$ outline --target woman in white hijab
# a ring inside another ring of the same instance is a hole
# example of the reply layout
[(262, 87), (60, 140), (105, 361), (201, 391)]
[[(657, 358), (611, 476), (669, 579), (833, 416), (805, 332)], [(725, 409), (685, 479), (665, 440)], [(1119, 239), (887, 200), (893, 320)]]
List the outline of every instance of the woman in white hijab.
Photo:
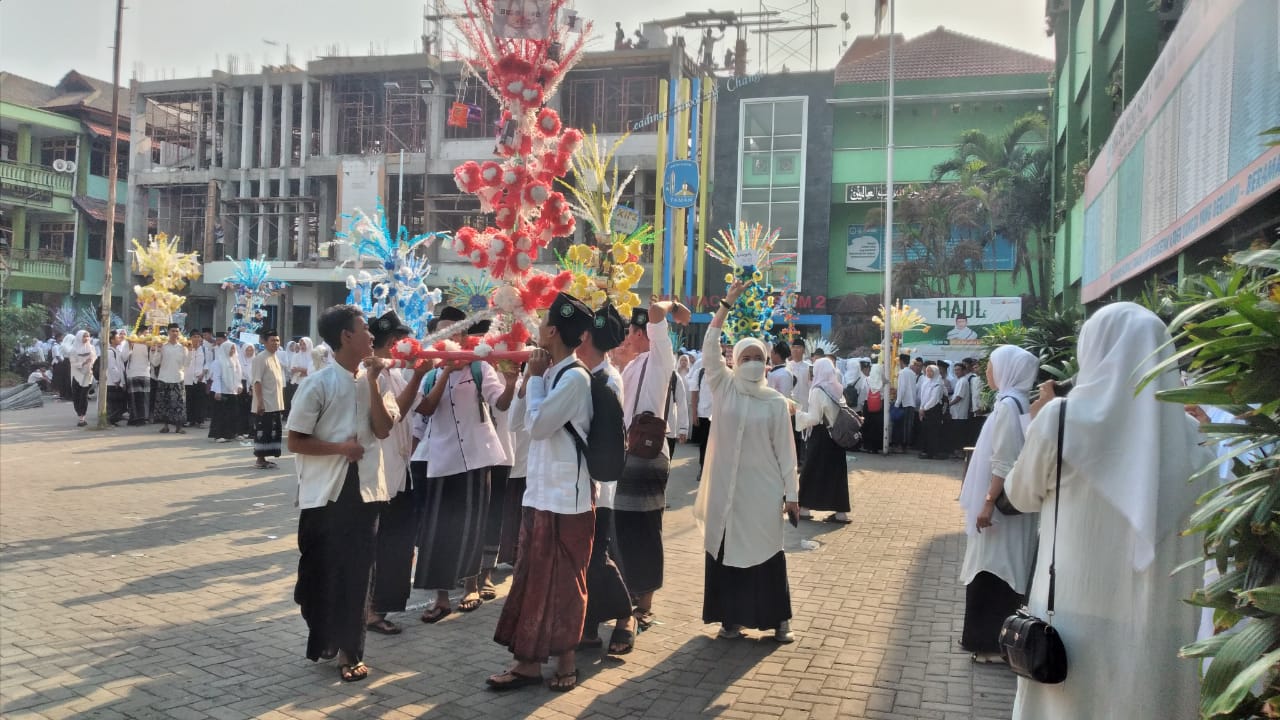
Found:
[[(783, 544), (783, 508), (794, 517), (798, 513), (796, 463), (788, 400), (765, 384), (766, 347), (755, 338), (740, 340), (733, 349), (733, 370), (729, 370), (720, 352), (720, 337), (728, 307), (722, 303), (704, 338), (704, 380), (712, 390), (715, 423), (711, 424), (705, 467), (693, 513), (704, 538), (705, 566), (703, 621), (721, 624), (720, 638), (740, 638), (743, 627), (774, 631), (774, 640), (791, 643), (790, 619), (792, 615)], [(725, 300), (732, 305), (744, 290), (741, 283), (731, 285)]]
[[(936, 364), (930, 364), (925, 367), (925, 371), (917, 390), (918, 414), (920, 422), (921, 442), (922, 451), (919, 456), (924, 459), (946, 459), (943, 449), (943, 417), (947, 400), (944, 383)], [(1031, 379), (1034, 383), (1034, 374)]]
[(211, 369), (211, 390), (214, 398), (208, 437), (222, 444), (236, 438), (240, 396), (243, 392), (243, 371), (240, 361), (238, 349), (234, 343), (227, 341), (217, 348), (214, 364)]
[(966, 549), (960, 580), (966, 587), (966, 611), (960, 646), (971, 653), (974, 662), (1000, 662), (998, 636), (1004, 620), (1020, 607), (1029, 588), (1039, 523), (1037, 514), (1005, 515), (995, 508), (995, 502), (1004, 488), (1005, 481), (1023, 446), (1025, 426), (1029, 421), (1030, 401), (1028, 396), (1037, 376), (1040, 361), (1034, 354), (1013, 345), (1001, 345), (991, 352), (987, 366), (988, 383), (997, 390), (997, 399), (977, 441), (961, 490), (960, 502), (965, 515)]
[(79, 330), (65, 349), (70, 368), (73, 408), (78, 418), (77, 427), (87, 426), (86, 416), (88, 407), (88, 394), (94, 379), (94, 364), (99, 356), (89, 339), (88, 330)]
[(240, 405), (238, 411), (238, 417), (237, 436), (242, 440), (251, 439), (254, 435), (256, 423), (252, 410), (252, 397), (251, 386), (253, 361), (257, 351), (256, 345), (245, 343), (240, 350), (240, 361), (242, 373), (242, 384), (243, 391), (240, 397)]
[(811, 429), (804, 446), (805, 458), (799, 480), (799, 496), (800, 518), (809, 519), (811, 510), (833, 511), (824, 521), (839, 524), (849, 524), (848, 512), (850, 508), (846, 451), (831, 439), (829, 430), (844, 403), (842, 379), (832, 360), (826, 356), (815, 360), (812, 366), (813, 377), (808, 396), (807, 410), (796, 410), (796, 430), (800, 432)]
[(307, 376), (315, 371), (312, 359), (313, 343), (309, 337), (302, 337), (298, 342), (297, 350), (291, 355), (290, 372), (291, 383), (298, 386)]
[[(1198, 717), (1199, 663), (1178, 657), (1179, 647), (1196, 639), (1199, 610), (1185, 602), (1200, 581), (1200, 572), (1172, 572), (1200, 555), (1197, 537), (1180, 535), (1198, 497), (1212, 485), (1207, 477), (1189, 483), (1187, 479), (1212, 460), (1212, 452), (1199, 444), (1197, 423), (1178, 405), (1157, 401), (1154, 393), (1181, 386), (1176, 370), (1165, 371), (1135, 395), (1138, 381), (1173, 353), (1168, 331), (1156, 315), (1134, 303), (1115, 303), (1102, 308), (1083, 325), (1079, 337), (1079, 372), (1073, 392), (1063, 401), (1043, 389), (1019, 459), (1005, 481), (1005, 490), (1014, 507), (1042, 513), (1041, 541), (1028, 604), (1031, 613), (1046, 617), (1051, 559), (1056, 541), (1055, 628), (1062, 637), (1069, 660), (1069, 675), (1063, 684), (1047, 685), (1019, 679), (1013, 718), (1031, 720), (1122, 718), (1129, 720), (1190, 720)], [(1066, 403), (1060, 495), (1054, 492), (1060, 403)]]

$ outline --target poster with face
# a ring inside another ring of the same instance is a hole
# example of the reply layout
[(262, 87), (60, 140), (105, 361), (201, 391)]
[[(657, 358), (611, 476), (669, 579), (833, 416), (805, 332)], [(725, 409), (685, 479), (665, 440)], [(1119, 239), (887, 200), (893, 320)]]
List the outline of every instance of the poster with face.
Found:
[(494, 7), (493, 29), (496, 36), (500, 38), (542, 40), (548, 38), (550, 22), (550, 0), (495, 0)]
[(919, 311), (927, 324), (929, 331), (915, 330), (903, 334), (902, 346), (913, 349), (912, 354), (930, 360), (940, 359), (952, 362), (963, 358), (983, 355), (982, 339), (990, 326), (1008, 322), (1020, 323), (1022, 311), (1021, 297), (996, 297), (976, 298), (953, 298), (905, 299), (903, 303)]

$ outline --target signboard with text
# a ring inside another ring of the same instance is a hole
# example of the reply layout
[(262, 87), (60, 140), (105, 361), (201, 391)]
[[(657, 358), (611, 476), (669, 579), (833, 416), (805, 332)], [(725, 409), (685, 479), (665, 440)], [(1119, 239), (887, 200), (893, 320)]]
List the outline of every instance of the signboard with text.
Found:
[(920, 330), (903, 333), (902, 347), (909, 348), (913, 357), (920, 356), (928, 360), (941, 359), (952, 362), (968, 357), (984, 355), (981, 339), (992, 325), (1009, 322), (1021, 322), (1022, 308), (1021, 297), (952, 297), (947, 298), (906, 299), (901, 302), (920, 312), (929, 328), (928, 332)]
[[(850, 224), (847, 233), (846, 272), (883, 272), (882, 258), (884, 239), (884, 227), (869, 227), (859, 224)], [(988, 244), (983, 253), (982, 270), (994, 270), (1009, 271), (1013, 269), (1016, 256), (1015, 250), (1011, 242), (998, 234), (993, 242)], [(904, 248), (903, 232), (905, 228), (895, 223), (895, 263), (918, 259), (923, 254), (919, 248), (908, 245)], [(962, 242), (973, 239), (973, 234), (967, 230), (955, 229), (947, 244), (949, 250)]]
[[(888, 196), (886, 184), (846, 184), (846, 203), (873, 202), (884, 202)], [(906, 184), (895, 185), (894, 194), (895, 199), (900, 199), (919, 196), (913, 186)]]

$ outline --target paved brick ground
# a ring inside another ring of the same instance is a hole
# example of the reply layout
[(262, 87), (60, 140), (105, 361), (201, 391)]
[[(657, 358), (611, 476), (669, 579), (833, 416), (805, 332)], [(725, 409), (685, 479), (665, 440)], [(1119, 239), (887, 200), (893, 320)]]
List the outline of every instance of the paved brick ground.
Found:
[(502, 597), (474, 612), (427, 627), (406, 614), (400, 636), (370, 635), (366, 656), (373, 673), (366, 683), (342, 684), (332, 663), (313, 664), (303, 659), (304, 627), (291, 596), (297, 558), (291, 458), (273, 472), (256, 471), (247, 447), (211, 444), (202, 434), (159, 435), (154, 428), (79, 431), (66, 404), (0, 415), (0, 713), (9, 718), (325, 718), (639, 718), (716, 717), (729, 718), (1007, 718), (1014, 681), (1004, 668), (973, 666), (957, 646), (963, 611), (963, 589), (956, 580), (965, 542), (957, 506), (959, 464), (860, 455), (850, 466), (854, 524), (847, 527), (811, 522), (787, 533), (797, 643), (783, 647), (766, 638), (720, 642), (701, 620), (702, 562), (699, 537), (691, 518), (697, 453), (681, 447), (669, 493), (666, 586), (654, 604), (662, 624), (639, 638), (636, 652), (620, 660), (580, 653), (581, 688), (563, 695), (536, 688), (500, 695), (483, 690), (484, 677), (502, 668), (509, 658), (491, 639)]

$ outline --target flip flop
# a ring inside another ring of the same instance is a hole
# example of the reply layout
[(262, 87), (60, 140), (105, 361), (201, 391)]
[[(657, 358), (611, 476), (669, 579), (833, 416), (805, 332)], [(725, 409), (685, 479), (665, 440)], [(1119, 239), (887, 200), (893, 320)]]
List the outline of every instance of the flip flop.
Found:
[[(548, 688), (554, 692), (568, 692), (576, 687), (579, 674), (577, 668), (573, 671), (568, 673), (554, 673), (552, 680), (548, 684)], [(572, 679), (572, 683), (565, 685), (564, 681)]]
[(638, 608), (633, 611), (633, 616), (637, 622), (637, 626), (640, 631), (648, 630), (656, 621), (656, 617), (652, 612), (642, 610)]
[(484, 600), (478, 597), (473, 599), (460, 601), (458, 605), (458, 610), (462, 612), (473, 612), (483, 604)]
[(371, 631), (381, 634), (388, 635), (399, 635), (402, 631), (401, 627), (385, 619), (383, 619), (367, 624), (366, 628)]
[[(530, 676), (517, 673), (513, 671), (505, 671), (503, 673), (487, 678), (486, 683), (489, 688), (495, 691), (501, 691), (512, 690), (534, 685), (540, 684), (543, 679), (540, 675), (534, 676)], [(511, 679), (508, 680), (497, 680), (505, 676)]]
[(824, 519), (823, 522), (836, 524), (847, 525), (853, 523), (852, 519), (840, 519), (834, 515), (831, 515)]
[(452, 608), (436, 606), (421, 616), (422, 623), (432, 624), (436, 623), (446, 617), (452, 612)]
[(496, 588), (491, 581), (485, 581), (481, 586), (478, 593), (481, 600), (487, 601), (496, 599)]
[[(631, 653), (634, 648), (635, 635), (634, 632), (619, 628), (615, 628), (612, 633), (610, 639), (607, 654), (617, 656), (625, 655)], [(613, 649), (618, 645), (624, 646), (620, 649)]]
[(341, 677), (344, 682), (356, 682), (364, 680), (368, 677), (368, 667), (361, 661), (351, 665), (341, 665), (340, 672)]

